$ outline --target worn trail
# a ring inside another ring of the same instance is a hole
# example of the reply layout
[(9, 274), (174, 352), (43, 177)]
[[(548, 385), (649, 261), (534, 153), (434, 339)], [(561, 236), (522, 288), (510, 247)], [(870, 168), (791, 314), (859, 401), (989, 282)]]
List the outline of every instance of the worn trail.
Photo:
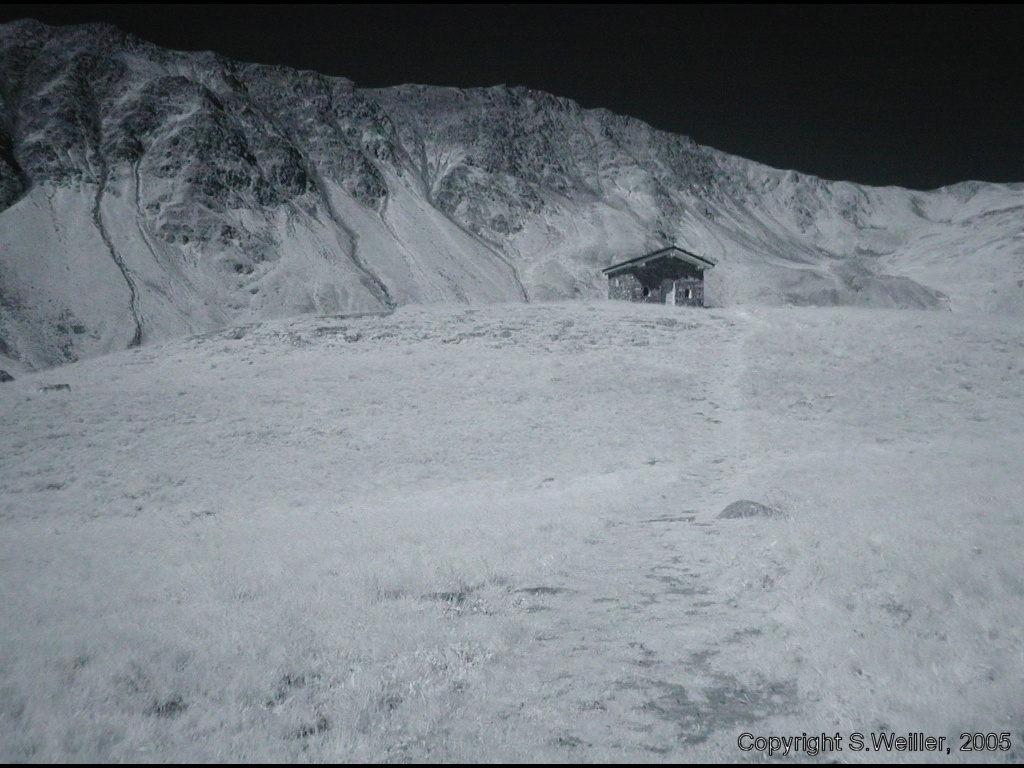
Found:
[[(739, 734), (921, 732), (953, 738), (963, 731), (1023, 733), (1021, 595), (1017, 564), (1024, 536), (1020, 328), (988, 317), (841, 310), (703, 311), (605, 303), (403, 308), (386, 316), (304, 317), (139, 348), (17, 379), (0, 386), (0, 668), (0, 755), (7, 760), (188, 760), (736, 760)], [(742, 498), (777, 509), (781, 515), (718, 519), (724, 507)]]

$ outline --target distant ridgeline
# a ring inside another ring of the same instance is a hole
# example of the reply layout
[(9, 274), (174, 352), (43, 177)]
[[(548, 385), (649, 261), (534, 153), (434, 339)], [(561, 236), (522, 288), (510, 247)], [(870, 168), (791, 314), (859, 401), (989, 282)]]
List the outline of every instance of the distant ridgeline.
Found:
[(0, 357), (38, 368), (166, 337), (290, 314), (383, 311), (406, 303), (531, 301), (606, 296), (606, 267), (671, 243), (716, 263), (705, 284), (707, 304), (765, 303), (973, 309), (1024, 313), (1021, 230), (1022, 186), (966, 183), (928, 193), (826, 181), (745, 161), (604, 110), (586, 110), (566, 99), (521, 88), (454, 89), (411, 85), (361, 90), (345, 79), (271, 66), (233, 62), (213, 54), (169, 52), (102, 24), (57, 28), (22, 20), (0, 28)]

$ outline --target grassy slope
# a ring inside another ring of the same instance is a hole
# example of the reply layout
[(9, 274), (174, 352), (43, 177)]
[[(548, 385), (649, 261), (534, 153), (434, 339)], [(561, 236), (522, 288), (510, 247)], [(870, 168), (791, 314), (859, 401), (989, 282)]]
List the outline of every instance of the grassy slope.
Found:
[[(1011, 731), (1017, 760), (1024, 735), (1024, 585), (1018, 562), (1023, 542), (1024, 331), (993, 316), (854, 310), (686, 310), (600, 303), (405, 309), (388, 318), (304, 318), (153, 346), (19, 378), (0, 390), (0, 760), (360, 759), (365, 760), (611, 760), (738, 759), (736, 735), (920, 730), (958, 745), (961, 731)], [(716, 520), (717, 512), (739, 497), (770, 503), (788, 512), (777, 519)], [(38, 391), (59, 382), (71, 390)]]

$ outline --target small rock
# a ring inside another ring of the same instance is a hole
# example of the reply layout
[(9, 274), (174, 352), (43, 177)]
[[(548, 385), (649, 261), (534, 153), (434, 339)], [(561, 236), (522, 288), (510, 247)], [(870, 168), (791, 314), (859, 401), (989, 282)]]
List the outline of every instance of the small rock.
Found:
[(782, 511), (750, 500), (738, 500), (727, 506), (718, 517), (721, 519), (733, 519), (755, 517), (776, 517), (784, 514)]
[(6, 371), (0, 369), (0, 383), (11, 382), (9, 381), (14, 381), (14, 377)]

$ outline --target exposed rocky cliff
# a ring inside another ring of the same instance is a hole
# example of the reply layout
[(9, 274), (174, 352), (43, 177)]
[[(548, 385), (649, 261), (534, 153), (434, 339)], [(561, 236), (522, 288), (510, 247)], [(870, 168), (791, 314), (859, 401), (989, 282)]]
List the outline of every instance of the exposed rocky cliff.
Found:
[(42, 367), (170, 336), (285, 314), (378, 311), (406, 303), (516, 301), (605, 295), (602, 267), (670, 242), (689, 247), (720, 262), (709, 276), (711, 300), (721, 304), (750, 302), (910, 307), (966, 306), (1020, 312), (1024, 302), (1024, 186), (968, 183), (928, 193), (825, 181), (736, 158), (605, 110), (586, 110), (569, 100), (520, 88), (456, 89), (406, 85), (387, 89), (361, 90), (343, 78), (228, 60), (214, 54), (169, 52), (103, 25), (58, 28), (24, 20), (0, 27), (0, 356)]

